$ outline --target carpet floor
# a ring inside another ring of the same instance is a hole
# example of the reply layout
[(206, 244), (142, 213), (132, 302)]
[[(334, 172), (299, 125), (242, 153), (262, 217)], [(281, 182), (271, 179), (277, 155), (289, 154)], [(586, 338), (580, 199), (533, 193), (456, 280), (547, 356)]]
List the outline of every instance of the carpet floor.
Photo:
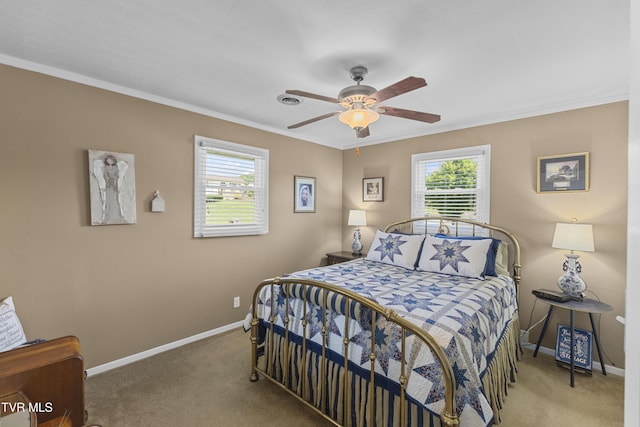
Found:
[[(254, 383), (249, 381), (250, 342), (249, 335), (238, 329), (193, 343), (113, 370), (89, 377), (86, 382), (86, 407), (89, 414), (89, 422), (106, 427), (222, 426), (328, 426), (332, 425), (270, 382), (263, 380)], [(551, 426), (610, 427), (623, 426), (623, 404), (624, 382), (623, 378), (594, 371), (593, 375), (575, 374), (575, 388), (569, 387), (569, 370), (556, 366), (554, 358), (543, 354), (533, 359), (531, 351), (526, 350), (519, 364), (518, 382), (510, 386), (502, 414), (502, 427), (532, 427)]]

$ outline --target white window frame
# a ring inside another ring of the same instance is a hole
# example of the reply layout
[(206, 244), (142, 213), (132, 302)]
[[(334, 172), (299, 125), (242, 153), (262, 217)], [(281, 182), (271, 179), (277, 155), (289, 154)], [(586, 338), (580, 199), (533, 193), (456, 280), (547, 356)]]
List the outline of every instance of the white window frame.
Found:
[[(425, 176), (424, 166), (425, 162), (430, 162), (454, 160), (480, 156), (482, 160), (482, 166), (478, 169), (476, 193), (477, 195), (477, 208), (476, 217), (471, 219), (478, 222), (485, 223), (490, 223), (490, 191), (491, 149), (490, 145), (469, 147), (424, 153), (413, 154), (411, 160), (412, 175), (411, 190), (411, 214), (413, 218), (425, 216), (424, 203), (424, 198), (426, 194), (425, 183), (424, 184)], [(414, 232), (426, 232), (418, 227)], [(435, 230), (428, 230), (429, 234)]]
[[(198, 238), (205, 237), (260, 235), (268, 233), (269, 223), (269, 150), (261, 148), (214, 139), (196, 135), (194, 139), (194, 237)], [(205, 168), (206, 164), (206, 153), (213, 150), (219, 153), (253, 158), (255, 162), (255, 177), (254, 190), (256, 197), (256, 205), (254, 212), (256, 222), (248, 224), (235, 223), (212, 225), (206, 225), (206, 189), (207, 185)]]

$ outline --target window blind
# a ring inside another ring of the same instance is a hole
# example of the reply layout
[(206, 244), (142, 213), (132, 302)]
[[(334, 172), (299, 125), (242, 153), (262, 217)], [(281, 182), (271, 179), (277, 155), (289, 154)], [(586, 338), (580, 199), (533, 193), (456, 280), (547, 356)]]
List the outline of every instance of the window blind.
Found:
[(241, 235), (264, 234), (268, 232), (268, 177), (269, 151), (264, 149), (201, 137), (196, 137), (195, 145), (194, 220), (194, 237), (207, 237)]
[(416, 154), (412, 156), (412, 217), (429, 216), (442, 216), (469, 219), (481, 222), (489, 222), (490, 202), (490, 145), (427, 153)]

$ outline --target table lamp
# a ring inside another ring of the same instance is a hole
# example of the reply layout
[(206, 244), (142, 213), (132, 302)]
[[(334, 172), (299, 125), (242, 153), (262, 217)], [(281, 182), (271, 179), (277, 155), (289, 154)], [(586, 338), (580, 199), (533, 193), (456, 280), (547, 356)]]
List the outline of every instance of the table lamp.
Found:
[[(366, 211), (362, 210), (350, 210), (348, 220), (348, 225), (358, 227), (367, 225), (366, 218)], [(363, 247), (362, 243), (360, 239), (361, 238), (360, 229), (356, 228), (354, 232), (354, 237), (352, 245), (352, 255), (362, 255), (361, 251)]]
[(570, 296), (574, 299), (582, 299), (587, 288), (586, 284), (579, 274), (581, 271), (581, 266), (578, 261), (579, 255), (573, 253), (576, 251), (585, 251), (594, 252), (594, 246), (592, 224), (579, 224), (574, 220), (570, 223), (557, 223), (555, 229), (552, 245), (553, 248), (566, 249), (572, 251), (568, 254), (564, 254), (567, 258), (563, 264), (563, 268), (564, 274), (558, 278), (557, 283), (562, 292)]

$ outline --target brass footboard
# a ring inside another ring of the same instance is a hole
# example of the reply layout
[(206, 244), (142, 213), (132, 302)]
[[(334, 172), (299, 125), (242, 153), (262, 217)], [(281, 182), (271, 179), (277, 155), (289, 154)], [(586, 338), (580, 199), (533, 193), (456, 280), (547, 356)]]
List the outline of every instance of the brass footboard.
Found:
[[(320, 392), (319, 405), (313, 405), (291, 389), (301, 390), (304, 396), (306, 375), (300, 377), (301, 384), (291, 384), (291, 373), (287, 372), (289, 364), (284, 364), (284, 372), (280, 374), (281, 382), (274, 379), (273, 364), (275, 345), (269, 345), (266, 350), (270, 352), (266, 359), (267, 363), (264, 369), (258, 366), (258, 350), (259, 300), (260, 294), (265, 287), (271, 287), (271, 295), (275, 295), (273, 287), (281, 286), (284, 292), (285, 307), (289, 307), (289, 299), (295, 295), (303, 300), (303, 319), (307, 318), (308, 289), (321, 289), (320, 300), (322, 308), (330, 308), (329, 295), (336, 294), (344, 297), (343, 304), (345, 311), (345, 331), (349, 331), (349, 324), (358, 314), (353, 310), (364, 309), (371, 310), (371, 330), (376, 331), (376, 321), (380, 315), (401, 329), (401, 362), (400, 377), (396, 379), (400, 387), (399, 426), (404, 427), (406, 420), (405, 407), (407, 375), (405, 371), (406, 334), (412, 334), (427, 345), (432, 351), (442, 368), (443, 382), (445, 386), (445, 407), (441, 414), (442, 423), (446, 427), (459, 426), (455, 403), (456, 385), (452, 367), (443, 351), (432, 336), (419, 327), (398, 316), (397, 313), (351, 291), (323, 282), (307, 279), (277, 278), (262, 281), (255, 291), (253, 299), (251, 331), (251, 381), (257, 381), (259, 373), (288, 391), (314, 410), (336, 425), (349, 425), (352, 416), (350, 400), (351, 385), (348, 380), (349, 336), (343, 337), (344, 355), (344, 368), (342, 372), (342, 409), (341, 420), (337, 421), (319, 408), (327, 407), (325, 400), (327, 395), (325, 380), (320, 382)], [(371, 333), (371, 341), (372, 352), (369, 356), (371, 367), (370, 381), (368, 389), (370, 401), (374, 402), (375, 378), (375, 333)], [(320, 369), (324, 370), (327, 364), (326, 345), (326, 310), (323, 310), (322, 329), (322, 349)], [(274, 328), (275, 298), (271, 298), (271, 316), (269, 320), (270, 327), (267, 332), (269, 344), (274, 342)], [(289, 319), (288, 313), (284, 320), (285, 331), (283, 355), (289, 355)], [(375, 425), (375, 405), (370, 404), (367, 416), (367, 425)], [(302, 336), (307, 337), (307, 324), (305, 319), (302, 323)], [(307, 357), (302, 357), (302, 365), (299, 371), (306, 372)], [(306, 355), (306, 339), (301, 342), (301, 354)], [(325, 372), (321, 371), (320, 378), (325, 379)]]

